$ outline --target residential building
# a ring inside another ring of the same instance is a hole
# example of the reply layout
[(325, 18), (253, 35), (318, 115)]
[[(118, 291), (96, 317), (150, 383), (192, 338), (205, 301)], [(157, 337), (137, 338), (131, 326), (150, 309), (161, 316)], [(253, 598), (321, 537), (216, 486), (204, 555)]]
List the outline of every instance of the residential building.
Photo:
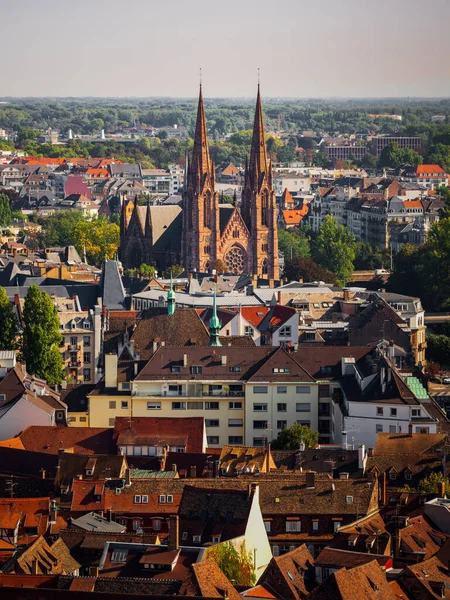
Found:
[(448, 187), (449, 180), (448, 179), (449, 176), (441, 166), (436, 164), (421, 164), (416, 167), (405, 170), (402, 176), (406, 181), (419, 184), (429, 190), (435, 190), (437, 187), (442, 186)]
[(403, 136), (373, 136), (371, 142), (372, 152), (375, 156), (379, 156), (384, 148), (389, 145), (393, 143), (398, 144), (399, 148), (405, 148), (413, 150), (420, 152), (422, 144), (421, 138), (418, 136), (405, 137)]

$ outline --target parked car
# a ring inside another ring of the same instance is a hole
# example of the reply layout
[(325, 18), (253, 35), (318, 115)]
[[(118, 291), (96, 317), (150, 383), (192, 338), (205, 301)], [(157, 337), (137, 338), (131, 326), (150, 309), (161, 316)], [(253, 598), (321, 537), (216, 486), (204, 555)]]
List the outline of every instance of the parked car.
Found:
[(429, 381), (433, 383), (441, 383), (441, 378), (437, 376), (433, 376), (431, 377), (430, 377)]
[(442, 383), (448, 385), (446, 384), (450, 384), (450, 376), (446, 376), (442, 378)]

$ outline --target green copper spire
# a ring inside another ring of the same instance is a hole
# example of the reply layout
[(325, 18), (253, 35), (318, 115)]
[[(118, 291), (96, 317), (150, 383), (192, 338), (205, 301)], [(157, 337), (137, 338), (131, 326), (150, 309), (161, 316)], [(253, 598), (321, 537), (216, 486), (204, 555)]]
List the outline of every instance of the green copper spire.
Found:
[(220, 339), (220, 335), (221, 323), (217, 315), (216, 296), (216, 288), (214, 288), (213, 303), (213, 313), (211, 318), (209, 322), (210, 336), (210, 341), (209, 346), (221, 346)]
[(167, 297), (168, 314), (173, 315), (175, 311), (176, 304), (175, 295), (173, 288), (172, 277), (172, 272), (171, 270), (170, 281), (170, 288)]

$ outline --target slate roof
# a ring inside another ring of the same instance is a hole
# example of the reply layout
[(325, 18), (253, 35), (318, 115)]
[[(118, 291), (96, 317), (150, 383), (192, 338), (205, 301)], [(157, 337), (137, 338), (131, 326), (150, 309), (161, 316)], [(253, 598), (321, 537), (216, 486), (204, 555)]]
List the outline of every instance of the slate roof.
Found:
[(103, 305), (112, 310), (123, 308), (125, 308), (126, 300), (126, 293), (124, 288), (119, 270), (118, 262), (114, 260), (105, 260), (103, 265), (100, 283), (101, 296), (103, 301)]

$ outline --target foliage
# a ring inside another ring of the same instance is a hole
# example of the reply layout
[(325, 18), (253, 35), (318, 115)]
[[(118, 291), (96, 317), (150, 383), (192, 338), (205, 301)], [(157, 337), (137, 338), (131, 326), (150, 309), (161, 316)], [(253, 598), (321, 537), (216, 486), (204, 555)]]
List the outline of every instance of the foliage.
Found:
[(224, 574), (230, 581), (233, 585), (252, 586), (256, 584), (256, 577), (251, 552), (246, 550), (245, 540), (240, 548), (239, 553), (234, 547), (231, 542), (227, 542), (210, 547), (207, 551), (207, 558), (213, 558)]
[(356, 242), (354, 266), (356, 270), (368, 270), (389, 267), (390, 265), (390, 258), (389, 251), (384, 249), (375, 248), (364, 242)]
[(420, 154), (413, 150), (405, 148), (400, 148), (397, 142), (393, 142), (385, 147), (382, 151), (379, 158), (378, 165), (380, 167), (397, 168), (403, 165), (417, 166), (418, 164), (422, 164), (423, 158)]
[(80, 223), (84, 226), (86, 220), (81, 211), (74, 210), (68, 211), (59, 211), (53, 215), (46, 217), (42, 217), (38, 219), (38, 223), (42, 228), (38, 235), (38, 242), (41, 247), (52, 247), (59, 246), (74, 245), (76, 240), (75, 228)]
[(450, 494), (450, 483), (448, 478), (444, 478), (442, 473), (432, 472), (429, 476), (424, 478), (425, 479), (420, 480), (418, 487), (418, 492), (421, 494), (436, 494), (440, 493), (440, 488), (439, 484), (445, 481), (445, 491), (446, 495)]
[(0, 350), (14, 350), (18, 348), (18, 342), (19, 330), (17, 318), (13, 308), (8, 298), (6, 291), (3, 287), (0, 287)]
[(226, 272), (226, 266), (224, 262), (220, 259), (215, 259), (217, 260), (214, 260), (211, 266), (211, 268), (216, 270), (217, 273), (222, 273)]
[(149, 279), (153, 278), (156, 272), (156, 268), (147, 264), (143, 263), (140, 267), (128, 269), (126, 271), (126, 275), (130, 277), (138, 277), (142, 279)]
[(52, 385), (61, 383), (63, 376), (63, 361), (59, 348), (62, 338), (60, 331), (60, 322), (56, 308), (48, 294), (40, 290), (38, 286), (32, 284), (29, 289), (25, 298), (23, 313), (23, 322), (24, 326), (23, 337), (23, 355), (26, 362), (28, 372), (46, 380), (48, 384)]
[(307, 426), (294, 423), (290, 428), (284, 427), (282, 431), (280, 431), (276, 439), (271, 443), (272, 449), (283, 450), (298, 450), (301, 442), (303, 442), (307, 448), (314, 448), (318, 442), (319, 434), (311, 429)]
[(450, 145), (446, 145), (441, 143), (438, 143), (430, 148), (428, 159), (428, 164), (437, 164), (441, 166), (447, 173), (450, 168)]
[(289, 281), (298, 281), (302, 280), (304, 283), (308, 283), (316, 281), (323, 281), (329, 283), (335, 283), (336, 279), (335, 275), (323, 267), (317, 264), (312, 258), (299, 256), (290, 260), (285, 261), (285, 264), (283, 274)]
[(318, 264), (336, 274), (336, 278), (341, 285), (345, 285), (351, 277), (354, 270), (354, 263), (356, 252), (356, 242), (354, 236), (343, 226), (339, 226), (331, 215), (327, 215), (320, 228), (319, 233), (312, 243), (312, 257)]
[(0, 193), (0, 226), (10, 226), (12, 223), (12, 215), (9, 198), (6, 194)]
[(168, 279), (172, 276), (174, 278), (178, 277), (184, 270), (182, 266), (178, 264), (174, 264), (168, 268), (163, 271), (163, 278)]
[(427, 360), (434, 361), (445, 367), (450, 367), (450, 337), (443, 334), (438, 335), (434, 334), (429, 334), (427, 337), (427, 345), (426, 354)]
[(283, 253), (286, 259), (291, 259), (295, 257), (306, 257), (310, 256), (310, 246), (309, 239), (303, 230), (293, 229), (285, 230), (280, 228), (278, 231), (278, 240), (279, 248)]
[(100, 266), (105, 259), (109, 260), (114, 258), (118, 251), (120, 243), (120, 227), (114, 223), (109, 223), (106, 217), (100, 217), (99, 219), (91, 221), (81, 221), (76, 224), (73, 233), (77, 249), (80, 253), (86, 250), (87, 260), (95, 265)]

